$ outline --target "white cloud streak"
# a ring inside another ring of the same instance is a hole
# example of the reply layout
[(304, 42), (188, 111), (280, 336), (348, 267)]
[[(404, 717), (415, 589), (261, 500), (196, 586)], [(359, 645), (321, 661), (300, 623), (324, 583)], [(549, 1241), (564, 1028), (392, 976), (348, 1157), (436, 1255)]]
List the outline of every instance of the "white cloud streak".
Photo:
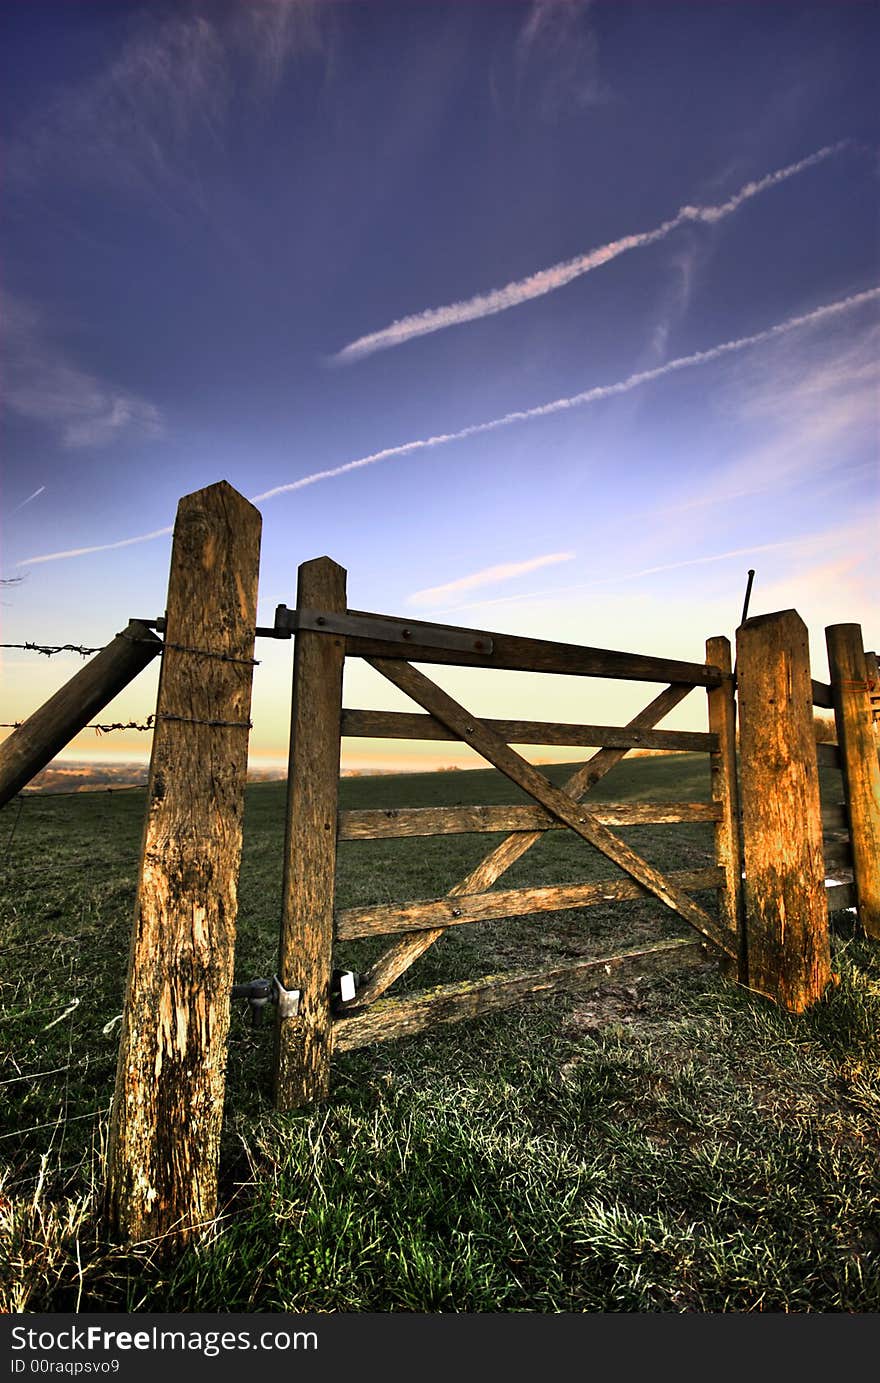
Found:
[(46, 491), (46, 485), (41, 486), (11, 510), (10, 517), (16, 514)]
[(407, 603), (413, 605), (440, 605), (449, 596), (464, 591), (513, 579), (542, 567), (572, 560), (576, 555), (572, 552), (560, 552), (540, 556), (522, 561), (499, 564), (478, 571), (439, 586), (415, 592), (407, 598)]
[(550, 597), (581, 592), (653, 575), (690, 567), (715, 563), (768, 551), (789, 547), (797, 543), (798, 539), (789, 539), (766, 544), (731, 550), (716, 554), (616, 574), (612, 577), (598, 578), (585, 582), (492, 598), (488, 600), (471, 601), (444, 607), (446, 611), (456, 611), (540, 600)]
[(852, 142), (845, 140), (821, 149), (799, 161), (746, 184), (725, 202), (713, 205), (685, 205), (671, 218), (650, 231), (628, 235), (490, 292), (402, 318), (385, 328), (352, 341), (329, 359), (335, 365), (351, 364), (376, 352), (398, 346), (418, 337), (498, 313), (553, 292), (631, 250), (647, 246), (663, 239), (683, 225), (697, 223), (713, 225), (734, 213), (746, 202), (846, 149)]
[[(489, 433), (512, 425), (551, 415), (621, 395), (678, 371), (711, 363), (727, 355), (755, 347), (779, 338), (793, 331), (837, 318), (861, 306), (880, 299), (880, 285), (791, 318), (755, 334), (739, 338), (684, 357), (680, 357), (656, 368), (636, 373), (615, 384), (597, 387), (529, 409), (513, 411), (499, 418), (472, 425), (451, 433), (440, 434), (387, 448), (272, 488), (251, 497), (251, 502), (258, 503), (389, 460)], [(142, 536), (71, 552), (26, 559), (16, 565), (22, 566), (63, 557), (105, 550), (147, 540), (170, 531), (163, 529)]]

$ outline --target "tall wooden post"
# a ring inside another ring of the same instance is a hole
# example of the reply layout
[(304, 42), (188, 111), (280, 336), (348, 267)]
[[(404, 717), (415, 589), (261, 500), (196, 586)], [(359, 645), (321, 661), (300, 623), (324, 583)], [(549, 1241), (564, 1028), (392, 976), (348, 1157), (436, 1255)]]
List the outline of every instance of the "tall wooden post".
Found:
[(817, 761), (812, 722), (812, 691), (807, 630), (796, 611), (788, 610), (750, 619), (736, 632), (740, 734), (740, 772), (745, 873), (745, 927), (749, 986), (794, 1012), (800, 1012), (821, 997), (831, 977)]
[(34, 713), (7, 737), (0, 746), (0, 807), (24, 786), (132, 680), (162, 650), (162, 643), (146, 625), (134, 619)]
[(874, 729), (866, 660), (860, 625), (840, 624), (825, 628), (834, 708), (853, 858), (853, 870), (859, 921), (868, 936), (880, 940), (880, 766)]
[[(332, 963), (341, 712), (345, 644), (343, 636), (303, 630), (295, 634), (295, 646), (282, 914), (278, 978), (285, 991), (299, 991), (298, 1012), (285, 1014), (279, 1003), (275, 1047), (275, 1103), (283, 1111), (327, 1096), (332, 1038), (330, 1002)], [(346, 611), (346, 571), (325, 556), (299, 567), (297, 606), (301, 609), (342, 613)]]
[(714, 826), (714, 862), (725, 870), (725, 883), (718, 891), (721, 926), (731, 934), (737, 959), (737, 977), (742, 984), (748, 983), (746, 946), (741, 912), (742, 892), (742, 858), (736, 749), (736, 707), (731, 669), (731, 644), (725, 636), (709, 638), (706, 643), (706, 661), (728, 675), (720, 685), (708, 689), (708, 712), (709, 730), (718, 736), (718, 749), (710, 753), (712, 799), (721, 807), (722, 817)]
[(259, 512), (224, 481), (181, 499), (174, 531), (163, 656), (128, 981), (109, 1140), (106, 1221), (110, 1235), (132, 1241), (163, 1238), (168, 1245), (185, 1242), (215, 1217), (246, 771), (261, 520)]

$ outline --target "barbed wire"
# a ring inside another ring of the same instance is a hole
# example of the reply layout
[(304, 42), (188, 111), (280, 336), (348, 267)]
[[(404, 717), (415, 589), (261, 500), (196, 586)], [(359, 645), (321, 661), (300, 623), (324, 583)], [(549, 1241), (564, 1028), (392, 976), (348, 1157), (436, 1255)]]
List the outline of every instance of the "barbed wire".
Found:
[[(132, 721), (125, 723), (119, 722), (104, 724), (88, 724), (82, 727), (83, 730), (92, 729), (99, 734), (122, 730), (149, 731), (155, 729), (155, 714), (150, 714), (144, 723)], [(25, 722), (19, 721), (12, 723), (0, 723), (0, 728), (20, 728)]]
[(30, 641), (23, 643), (0, 643), (0, 648), (18, 649), (28, 651), (34, 651), (49, 656), (62, 652), (73, 652), (85, 657), (103, 651), (103, 646), (96, 648), (91, 648), (79, 645), (70, 644), (58, 645), (43, 645)]
[[(167, 649), (183, 652), (224, 662), (255, 666), (260, 665), (260, 660), (233, 655), (225, 652), (199, 648), (174, 642), (141, 638), (122, 631), (116, 636), (132, 643), (150, 645), (160, 654)], [(95, 647), (88, 647), (74, 644), (48, 645), (39, 644), (33, 641), (22, 643), (1, 643), (0, 648), (34, 651), (49, 657), (62, 652), (73, 652), (85, 657), (101, 652), (110, 645)]]

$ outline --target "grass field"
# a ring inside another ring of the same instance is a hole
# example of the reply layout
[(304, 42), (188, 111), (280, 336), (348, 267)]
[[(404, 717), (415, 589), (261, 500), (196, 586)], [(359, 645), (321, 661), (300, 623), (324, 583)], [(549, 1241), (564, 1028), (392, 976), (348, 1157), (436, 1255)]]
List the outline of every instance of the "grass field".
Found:
[[(833, 918), (837, 986), (806, 1017), (793, 1018), (725, 980), (712, 964), (547, 1000), (335, 1058), (331, 1100), (319, 1108), (276, 1117), (269, 1101), (271, 1030), (252, 1030), (244, 1005), (233, 1012), (221, 1175), (223, 1212), (211, 1240), (164, 1265), (149, 1244), (126, 1251), (101, 1243), (97, 1220), (107, 1108), (111, 1097), (144, 802), (139, 791), (17, 799), (0, 813), (0, 947), (0, 1047), (3, 1057), (0, 1309), (7, 1311), (264, 1311), (568, 1312), (875, 1311), (880, 1309), (880, 949), (855, 937), (848, 914)], [(649, 939), (687, 935), (687, 926), (657, 902), (644, 901), (454, 928), (399, 982), (396, 992), (496, 971), (606, 955)], [(437, 897), (476, 863), (497, 838), (474, 836), (342, 844), (337, 902), (342, 906)], [(276, 963), (285, 785), (270, 782), (248, 788), (236, 979), (272, 974)], [(343, 807), (511, 802), (521, 794), (491, 770), (342, 780)], [(708, 766), (704, 755), (627, 759), (594, 792), (605, 800), (708, 798)], [(499, 888), (613, 876), (616, 869), (578, 840), (554, 831), (504, 876)], [(663, 826), (620, 831), (650, 861), (670, 869), (710, 863), (710, 827)], [(362, 970), (383, 942), (347, 944), (336, 963)], [(546, 772), (558, 784), (569, 771), (557, 765)], [(841, 794), (826, 774), (828, 801)]]

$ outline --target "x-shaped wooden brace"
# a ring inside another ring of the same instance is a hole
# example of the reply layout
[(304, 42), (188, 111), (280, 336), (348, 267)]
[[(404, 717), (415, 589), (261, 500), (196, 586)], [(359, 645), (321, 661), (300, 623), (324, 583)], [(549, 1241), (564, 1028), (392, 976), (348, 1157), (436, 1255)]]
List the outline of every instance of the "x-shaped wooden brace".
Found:
[[(594, 817), (578, 800), (625, 756), (626, 749), (601, 749), (569, 779), (562, 789), (554, 787), (544, 775), (416, 668), (403, 661), (369, 658), (367, 662), (585, 840), (596, 847), (691, 924), (707, 939), (729, 955), (731, 946), (714, 920), (698, 905)], [(360, 1007), (378, 998), (422, 954), (444, 934), (445, 927), (406, 934), (396, 940), (372, 966), (351, 1007)], [(485, 891), (544, 835), (542, 831), (511, 833), (464, 879), (448, 890), (449, 897)], [(691, 685), (675, 684), (667, 688), (627, 724), (632, 728), (651, 728), (691, 691)]]

